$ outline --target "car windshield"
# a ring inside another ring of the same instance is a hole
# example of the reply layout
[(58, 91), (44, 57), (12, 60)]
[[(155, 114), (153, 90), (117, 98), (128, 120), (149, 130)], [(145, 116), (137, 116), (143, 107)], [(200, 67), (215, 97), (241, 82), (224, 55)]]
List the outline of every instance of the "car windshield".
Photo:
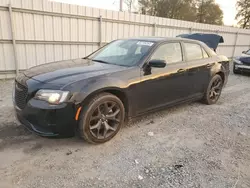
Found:
[(246, 54), (249, 55), (250, 55), (250, 50), (246, 51)]
[(88, 58), (98, 62), (110, 64), (112, 64), (124, 66), (132, 66), (136, 64), (146, 55), (149, 50), (155, 44), (152, 42), (137, 40), (118, 40), (109, 44), (88, 57)]

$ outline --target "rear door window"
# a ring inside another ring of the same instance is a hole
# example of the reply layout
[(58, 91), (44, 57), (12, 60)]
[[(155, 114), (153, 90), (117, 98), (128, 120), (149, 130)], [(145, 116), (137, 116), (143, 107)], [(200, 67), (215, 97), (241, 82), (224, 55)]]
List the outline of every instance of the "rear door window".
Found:
[(186, 54), (187, 61), (189, 61), (203, 59), (203, 54), (201, 46), (199, 44), (191, 43), (184, 43), (184, 46)]

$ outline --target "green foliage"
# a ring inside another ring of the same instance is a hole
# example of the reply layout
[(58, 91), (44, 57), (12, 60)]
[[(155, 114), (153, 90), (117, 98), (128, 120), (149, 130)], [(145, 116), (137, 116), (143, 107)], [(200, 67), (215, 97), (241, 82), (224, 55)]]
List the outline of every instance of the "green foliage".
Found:
[(197, 22), (202, 23), (212, 24), (219, 25), (223, 25), (223, 13), (218, 4), (215, 3), (214, 0), (201, 0), (199, 1), (198, 2), (198, 6), (197, 11), (198, 9), (197, 16)]
[(243, 28), (249, 29), (250, 27), (250, 0), (238, 0), (237, 3), (237, 10), (238, 12), (236, 16), (236, 18), (238, 21), (239, 19), (238, 24)]
[(177, 19), (204, 23), (222, 25), (223, 23), (223, 13), (219, 6), (213, 1), (215, 0), (139, 0), (140, 10), (141, 13), (144, 14), (155, 16)]

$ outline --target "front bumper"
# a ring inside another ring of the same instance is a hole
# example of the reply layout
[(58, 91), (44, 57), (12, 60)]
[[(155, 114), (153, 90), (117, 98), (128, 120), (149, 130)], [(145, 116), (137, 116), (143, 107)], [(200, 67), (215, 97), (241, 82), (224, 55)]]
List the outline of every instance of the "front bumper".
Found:
[(77, 125), (77, 121), (75, 119), (75, 105), (71, 103), (65, 103), (58, 105), (51, 105), (44, 101), (32, 99), (28, 101), (28, 102), (24, 109), (20, 109), (14, 104), (16, 115), (17, 120), (27, 128), (32, 131), (39, 135), (48, 137), (55, 136), (73, 136), (75, 132), (75, 129)]
[(240, 64), (238, 64), (234, 62), (234, 70), (240, 72), (249, 72), (250, 74), (250, 65)]

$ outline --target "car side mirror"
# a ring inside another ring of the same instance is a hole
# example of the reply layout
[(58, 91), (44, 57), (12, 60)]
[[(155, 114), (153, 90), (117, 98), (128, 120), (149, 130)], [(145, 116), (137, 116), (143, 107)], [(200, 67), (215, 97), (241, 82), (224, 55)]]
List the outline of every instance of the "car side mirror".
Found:
[(242, 51), (243, 54), (246, 54), (246, 51)]
[(152, 59), (154, 60), (150, 60), (148, 64), (150, 67), (160, 68), (164, 68), (166, 65), (166, 61), (164, 60), (156, 60)]

